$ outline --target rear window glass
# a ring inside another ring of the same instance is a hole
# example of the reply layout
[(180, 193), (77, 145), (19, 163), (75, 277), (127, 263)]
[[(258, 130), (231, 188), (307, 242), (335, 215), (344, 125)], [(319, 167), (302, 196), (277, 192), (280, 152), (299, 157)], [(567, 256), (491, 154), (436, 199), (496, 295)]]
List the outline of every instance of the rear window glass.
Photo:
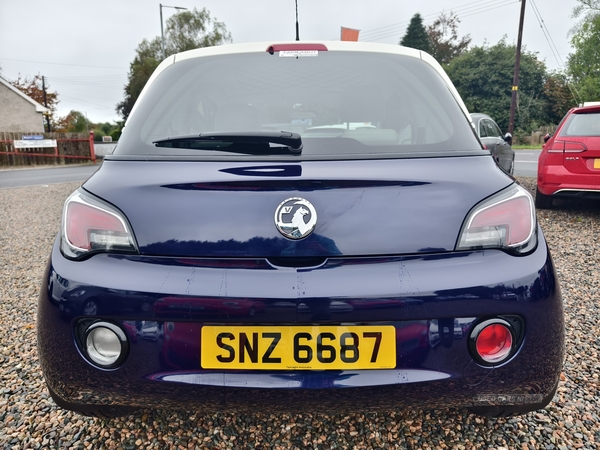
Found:
[(184, 60), (169, 67), (156, 78), (130, 117), (115, 153), (125, 155), (137, 154), (213, 156), (222, 153), (212, 148), (174, 148), (156, 147), (153, 142), (163, 138), (214, 132), (241, 132), (284, 131), (297, 133), (302, 137), (303, 147), (301, 156), (288, 156), (293, 159), (310, 159), (314, 157), (344, 157), (350, 155), (401, 155), (413, 154), (432, 155), (481, 150), (467, 119), (439, 75), (426, 63), (416, 58), (399, 55), (361, 52), (320, 52), (314, 57), (284, 58), (264, 52), (205, 57)]
[(600, 136), (600, 113), (580, 113), (578, 114), (571, 114), (568, 118), (560, 133), (560, 136)]

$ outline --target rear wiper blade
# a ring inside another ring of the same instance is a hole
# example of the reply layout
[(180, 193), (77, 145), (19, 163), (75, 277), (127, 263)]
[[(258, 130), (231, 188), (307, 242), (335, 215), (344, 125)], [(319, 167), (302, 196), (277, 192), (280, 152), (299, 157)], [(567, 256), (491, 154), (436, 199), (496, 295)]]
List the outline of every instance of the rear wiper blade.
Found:
[[(301, 136), (297, 133), (283, 131), (279, 132), (271, 131), (258, 131), (254, 132), (214, 132), (202, 133), (198, 135), (189, 135), (170, 137), (154, 141), (153, 144), (158, 147), (182, 148), (204, 150), (214, 150), (255, 155), (275, 155), (285, 153), (289, 153), (297, 155), (301, 154), (303, 146)], [(193, 145), (200, 143), (211, 143), (215, 145)], [(268, 144), (282, 144), (279, 146), (271, 146)]]

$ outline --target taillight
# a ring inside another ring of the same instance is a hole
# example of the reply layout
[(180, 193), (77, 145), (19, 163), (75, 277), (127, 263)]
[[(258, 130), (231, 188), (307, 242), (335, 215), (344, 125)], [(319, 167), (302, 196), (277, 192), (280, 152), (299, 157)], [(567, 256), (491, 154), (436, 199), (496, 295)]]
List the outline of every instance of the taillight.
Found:
[(66, 257), (74, 259), (93, 253), (106, 251), (136, 253), (137, 247), (129, 226), (122, 213), (112, 206), (80, 190), (70, 196), (66, 201), (64, 206), (62, 222), (61, 250)]
[(476, 361), (483, 365), (490, 366), (498, 365), (504, 363), (515, 354), (522, 340), (522, 325), (521, 321), (514, 322), (521, 325), (517, 328), (507, 320), (501, 317), (484, 320), (470, 330), (468, 343), (471, 354)]
[(564, 152), (564, 146), (565, 142), (561, 141), (555, 140), (552, 144), (548, 149), (548, 153), (560, 153)]
[(513, 341), (511, 332), (504, 324), (492, 324), (483, 329), (476, 338), (475, 346), (478, 354), (485, 362), (492, 363), (503, 361), (510, 353), (512, 349), (512, 345)]
[(517, 184), (513, 184), (507, 189), (485, 200), (472, 209), (465, 221), (456, 250), (471, 250), (487, 248), (498, 248), (517, 254), (525, 254), (534, 249), (537, 242), (535, 209), (532, 197), (526, 190)]
[(578, 142), (562, 141), (554, 141), (552, 145), (548, 150), (548, 153), (580, 153), (586, 151), (587, 147), (582, 143)]
[(583, 143), (575, 142), (565, 142), (565, 153), (579, 153), (583, 152), (587, 150), (587, 148)]

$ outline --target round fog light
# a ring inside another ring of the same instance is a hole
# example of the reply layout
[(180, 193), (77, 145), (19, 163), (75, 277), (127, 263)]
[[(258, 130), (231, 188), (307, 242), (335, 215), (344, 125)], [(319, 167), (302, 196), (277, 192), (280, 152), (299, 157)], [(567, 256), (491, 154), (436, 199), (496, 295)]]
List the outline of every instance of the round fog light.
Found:
[(485, 362), (491, 364), (496, 364), (501, 362), (508, 358), (513, 348), (513, 338), (510, 329), (505, 325), (501, 323), (494, 323), (484, 327), (477, 335), (475, 341), (475, 346), (478, 356)]
[(490, 319), (480, 323), (471, 332), (469, 345), (472, 356), (482, 364), (492, 366), (500, 364), (507, 360), (514, 354), (515, 347), (517, 344), (514, 328), (504, 319), (499, 318), (495, 319)]
[(86, 352), (90, 360), (97, 365), (104, 368), (113, 368), (125, 358), (128, 347), (125, 333), (118, 327), (112, 323), (104, 322), (95, 322), (87, 329), (85, 340)]

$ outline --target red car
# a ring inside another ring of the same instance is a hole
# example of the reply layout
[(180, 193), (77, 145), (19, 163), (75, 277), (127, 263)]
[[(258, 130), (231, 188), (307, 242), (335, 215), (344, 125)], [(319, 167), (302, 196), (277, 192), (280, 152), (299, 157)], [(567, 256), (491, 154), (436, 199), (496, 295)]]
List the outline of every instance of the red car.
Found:
[(544, 146), (538, 162), (538, 176), (535, 203), (538, 208), (547, 209), (553, 207), (553, 198), (600, 198), (600, 105), (590, 105), (571, 109), (562, 120), (554, 134), (548, 138)]

